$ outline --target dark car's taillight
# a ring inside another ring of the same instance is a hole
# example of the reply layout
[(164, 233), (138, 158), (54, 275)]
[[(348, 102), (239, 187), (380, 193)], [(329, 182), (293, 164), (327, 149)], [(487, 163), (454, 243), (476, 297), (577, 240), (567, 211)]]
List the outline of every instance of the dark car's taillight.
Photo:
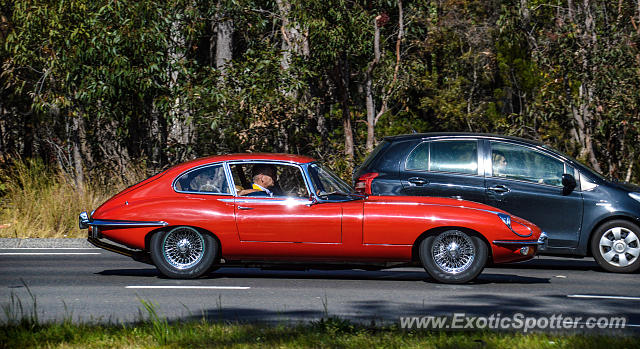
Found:
[(379, 174), (374, 172), (372, 173), (368, 173), (364, 174), (358, 178), (355, 184), (355, 191), (362, 194), (368, 195), (372, 195), (372, 183), (373, 179), (377, 177)]

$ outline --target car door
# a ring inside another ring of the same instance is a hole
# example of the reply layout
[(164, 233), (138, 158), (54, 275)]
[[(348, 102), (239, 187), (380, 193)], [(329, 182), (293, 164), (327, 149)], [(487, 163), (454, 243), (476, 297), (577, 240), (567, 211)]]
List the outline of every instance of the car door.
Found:
[(419, 144), (409, 153), (404, 164), (400, 164), (402, 183), (402, 195), (449, 197), (479, 202), (485, 202), (485, 187), (481, 153), (476, 139), (443, 139), (423, 142)]
[(580, 191), (576, 189), (569, 193), (563, 192), (562, 179), (563, 173), (575, 174), (575, 170), (560, 159), (550, 154), (531, 147), (500, 141), (487, 141), (487, 150), (486, 187), (487, 203), (530, 221), (537, 225), (549, 235), (549, 247), (573, 248), (577, 246), (582, 221), (583, 209), (583, 199)]
[[(277, 242), (300, 243), (341, 243), (341, 232), (342, 210), (340, 203), (326, 203), (313, 205), (310, 199), (310, 195), (303, 171), (299, 166), (291, 164), (269, 163), (275, 170), (277, 174), (274, 196), (236, 196), (234, 202), (237, 228), (240, 240), (246, 242)], [(238, 179), (239, 173), (250, 173), (252, 166), (259, 164), (254, 162), (230, 165), (234, 175), (234, 182), (239, 183), (244, 182)]]

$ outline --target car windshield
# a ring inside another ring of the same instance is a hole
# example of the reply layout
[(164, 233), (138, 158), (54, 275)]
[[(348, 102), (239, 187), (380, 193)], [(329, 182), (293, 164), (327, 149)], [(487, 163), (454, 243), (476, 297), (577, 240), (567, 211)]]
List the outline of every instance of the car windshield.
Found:
[(311, 163), (308, 168), (312, 183), (318, 196), (325, 197), (336, 195), (343, 196), (357, 196), (359, 197), (349, 185), (330, 170), (319, 163)]
[(594, 176), (602, 180), (607, 180), (607, 178), (603, 175), (586, 165), (574, 158), (564, 153), (562, 153), (546, 145), (543, 146), (543, 147), (553, 152), (559, 153), (563, 156), (571, 160), (580, 168), (585, 171), (587, 171)]

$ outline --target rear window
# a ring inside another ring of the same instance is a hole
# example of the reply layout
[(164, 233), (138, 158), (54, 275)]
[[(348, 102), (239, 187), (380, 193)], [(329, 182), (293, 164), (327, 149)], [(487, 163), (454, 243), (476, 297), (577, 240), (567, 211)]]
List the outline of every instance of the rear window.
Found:
[(379, 153), (380, 153), (389, 146), (391, 142), (387, 141), (388, 140), (383, 140), (368, 156), (363, 163), (360, 168), (367, 168), (372, 163)]
[(230, 194), (230, 189), (228, 184), (223, 166), (221, 164), (203, 167), (190, 171), (180, 176), (175, 182), (175, 190), (182, 192), (202, 193), (213, 194)]

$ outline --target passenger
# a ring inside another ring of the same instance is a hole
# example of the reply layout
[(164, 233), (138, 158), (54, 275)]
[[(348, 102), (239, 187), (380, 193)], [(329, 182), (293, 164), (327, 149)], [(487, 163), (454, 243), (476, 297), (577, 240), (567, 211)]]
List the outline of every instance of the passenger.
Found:
[(494, 151), (493, 150), (492, 155), (493, 176), (502, 177), (506, 177), (507, 175), (506, 168), (508, 164), (506, 157), (501, 151)]

